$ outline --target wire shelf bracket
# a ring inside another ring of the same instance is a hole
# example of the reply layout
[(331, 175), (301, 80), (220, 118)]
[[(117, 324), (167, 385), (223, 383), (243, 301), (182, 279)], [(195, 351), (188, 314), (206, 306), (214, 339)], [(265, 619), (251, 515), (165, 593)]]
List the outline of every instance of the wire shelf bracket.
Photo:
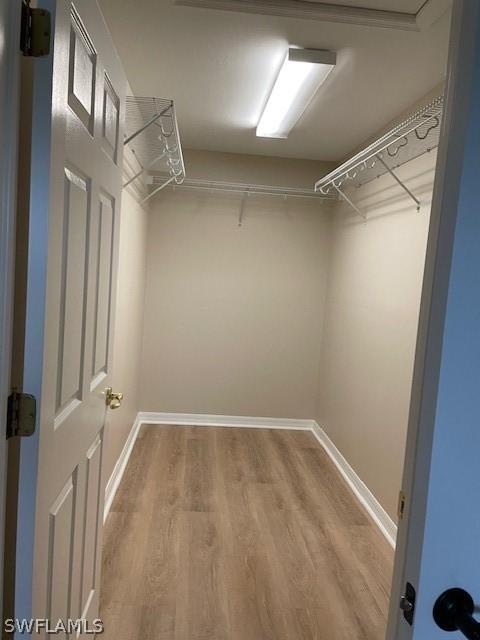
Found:
[(380, 163), (384, 166), (387, 171), (394, 179), (399, 185), (415, 203), (417, 208), (417, 212), (419, 212), (421, 207), (421, 202), (411, 191), (405, 184), (386, 163), (381, 156), (380, 157), (377, 153), (376, 157)]
[(353, 210), (365, 221), (366, 221), (366, 214), (361, 211), (344, 192), (335, 184), (333, 185), (336, 190), (341, 198), (348, 203)]
[(156, 97), (148, 97), (126, 96), (126, 118), (124, 146), (129, 146), (138, 164), (138, 168), (128, 180), (124, 183), (123, 188), (127, 188), (139, 179), (151, 191), (140, 201), (143, 203), (149, 200), (161, 190), (172, 183), (181, 185), (185, 178), (185, 168), (174, 102), (175, 101)]
[(247, 190), (243, 195), (241, 202), (239, 213), (238, 222), (238, 227), (242, 227), (244, 218), (245, 212), (246, 204), (249, 194)]
[(358, 187), (363, 186), (374, 179), (386, 174), (390, 175), (412, 200), (415, 204), (417, 211), (421, 209), (421, 202), (408, 187), (398, 176), (395, 170), (404, 164), (430, 151), (438, 146), (440, 134), (444, 100), (443, 96), (439, 96), (424, 107), (416, 112), (317, 182), (314, 187), (315, 192), (328, 196), (333, 193), (347, 202), (352, 209), (365, 220), (366, 216), (345, 192), (345, 187), (349, 184)]

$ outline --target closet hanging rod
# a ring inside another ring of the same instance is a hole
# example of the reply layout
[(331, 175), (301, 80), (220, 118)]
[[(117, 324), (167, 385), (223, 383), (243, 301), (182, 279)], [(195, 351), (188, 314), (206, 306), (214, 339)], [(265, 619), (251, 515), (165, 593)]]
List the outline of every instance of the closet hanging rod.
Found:
[(201, 179), (185, 179), (181, 185), (169, 185), (173, 189), (189, 189), (230, 193), (273, 196), (311, 199), (314, 200), (332, 200), (332, 197), (317, 193), (312, 190), (290, 187), (281, 187), (270, 185), (249, 184), (243, 183), (217, 181)]

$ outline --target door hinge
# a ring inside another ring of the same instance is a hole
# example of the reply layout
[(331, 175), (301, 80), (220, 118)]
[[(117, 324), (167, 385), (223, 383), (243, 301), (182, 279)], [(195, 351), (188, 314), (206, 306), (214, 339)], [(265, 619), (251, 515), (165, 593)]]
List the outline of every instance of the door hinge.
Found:
[(22, 0), (22, 12), (20, 42), (20, 48), (24, 56), (33, 57), (40, 57), (49, 55), (51, 42), (51, 17), (50, 12), (44, 9), (30, 7), (30, 0)]
[(397, 511), (398, 519), (401, 520), (404, 518), (405, 511), (406, 505), (406, 498), (405, 494), (402, 490), (399, 492), (398, 503), (398, 507)]
[(35, 396), (15, 391), (8, 397), (7, 416), (7, 430), (6, 437), (9, 438), (14, 436), (27, 437), (32, 435), (35, 431), (36, 415), (36, 401)]

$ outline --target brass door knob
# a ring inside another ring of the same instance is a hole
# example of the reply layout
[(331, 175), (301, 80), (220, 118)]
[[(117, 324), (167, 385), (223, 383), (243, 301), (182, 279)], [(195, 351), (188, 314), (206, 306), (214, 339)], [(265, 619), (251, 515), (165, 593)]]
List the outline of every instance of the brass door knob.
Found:
[(123, 393), (119, 392), (113, 392), (112, 386), (105, 389), (106, 403), (107, 407), (111, 409), (116, 409), (120, 407), (123, 399)]

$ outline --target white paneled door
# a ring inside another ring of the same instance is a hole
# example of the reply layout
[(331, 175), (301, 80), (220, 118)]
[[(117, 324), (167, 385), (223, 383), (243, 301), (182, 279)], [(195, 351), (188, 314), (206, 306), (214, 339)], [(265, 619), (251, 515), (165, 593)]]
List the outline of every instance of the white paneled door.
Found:
[(51, 11), (54, 29), (51, 56), (35, 61), (32, 148), (30, 220), (24, 391), (37, 395), (39, 412), (35, 437), (22, 441), (21, 457), (16, 582), (16, 616), (48, 618), (52, 621), (85, 618), (91, 621), (98, 615), (104, 485), (102, 466), (106, 404), (105, 390), (110, 384), (111, 372), (120, 204), (123, 126), (126, 80), (103, 19), (95, 0), (59, 0), (39, 4)]

